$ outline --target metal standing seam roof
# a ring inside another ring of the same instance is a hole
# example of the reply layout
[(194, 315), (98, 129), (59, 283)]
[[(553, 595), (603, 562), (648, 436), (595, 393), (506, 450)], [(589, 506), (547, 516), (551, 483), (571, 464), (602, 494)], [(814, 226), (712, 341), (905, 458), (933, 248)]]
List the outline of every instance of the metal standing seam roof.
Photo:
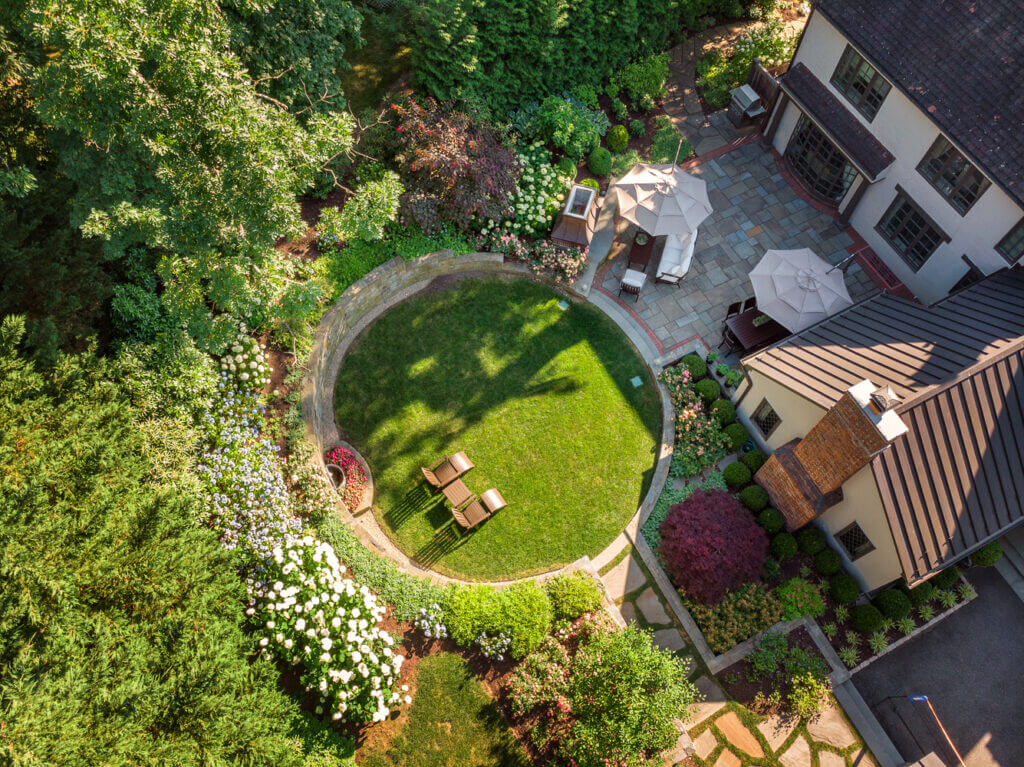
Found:
[(823, 127), (857, 166), (869, 175), (871, 181), (895, 161), (895, 157), (821, 82), (803, 63), (797, 63), (779, 78), (781, 87)]
[(903, 401), (897, 409), (910, 431), (873, 460), (873, 469), (905, 573), (911, 582), (922, 579), (1017, 524), (1024, 523), (1024, 272), (1006, 269), (928, 308), (882, 293), (744, 360), (745, 364), (828, 409), (850, 386), (864, 379), (891, 385)]
[(1024, 67), (1024, 0), (817, 0), (816, 6), (876, 67), (925, 113), (1018, 203), (1024, 204), (1024, 143), (1019, 138), (1024, 121), (1024, 90), (1021, 86), (1021, 74)]

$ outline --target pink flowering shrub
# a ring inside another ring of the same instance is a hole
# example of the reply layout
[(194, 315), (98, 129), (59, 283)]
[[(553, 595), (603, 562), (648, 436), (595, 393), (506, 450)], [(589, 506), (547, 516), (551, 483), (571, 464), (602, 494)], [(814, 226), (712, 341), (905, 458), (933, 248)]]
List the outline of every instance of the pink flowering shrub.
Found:
[(556, 281), (562, 283), (571, 284), (579, 277), (583, 270), (586, 262), (588, 250), (584, 248), (566, 248), (545, 240), (535, 243), (533, 251), (533, 261), (531, 268), (535, 273), (547, 272), (553, 274)]
[(325, 457), (325, 463), (339, 466), (345, 474), (346, 480), (345, 487), (340, 490), (343, 501), (350, 510), (355, 510), (360, 502), (368, 479), (365, 471), (355, 454), (350, 450), (342, 446), (335, 446), (328, 451)]
[(507, 259), (519, 261), (528, 261), (531, 257), (531, 246), (529, 242), (512, 233), (497, 231), (483, 233), (477, 240), (478, 247), (489, 252), (502, 253)]
[(708, 414), (702, 400), (693, 387), (688, 369), (684, 364), (662, 370), (658, 378), (667, 388), (675, 413), (675, 444), (670, 472), (673, 476), (685, 478), (696, 475), (705, 469), (715, 465), (724, 457), (727, 441), (719, 421)]
[(659, 552), (676, 585), (684, 589), (688, 596), (705, 604), (716, 604), (728, 592), (759, 578), (768, 554), (768, 538), (764, 531), (730, 493), (719, 490), (694, 492), (688, 499), (671, 509), (659, 530), (662, 540)]

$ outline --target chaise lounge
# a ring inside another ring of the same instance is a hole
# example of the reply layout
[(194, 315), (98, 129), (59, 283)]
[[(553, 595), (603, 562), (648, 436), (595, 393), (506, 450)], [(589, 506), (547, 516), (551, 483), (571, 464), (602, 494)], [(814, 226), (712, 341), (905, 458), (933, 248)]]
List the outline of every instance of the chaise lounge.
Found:
[(464, 451), (460, 451), (450, 456), (445, 456), (431, 467), (421, 467), (421, 471), (429, 484), (436, 490), (442, 489), (447, 485), (470, 471), (474, 466)]
[(687, 235), (667, 235), (656, 275), (656, 281), (671, 284), (677, 284), (688, 271), (690, 267), (694, 253), (697, 236), (697, 231), (695, 230)]
[(493, 488), (486, 491), (479, 497), (473, 496), (460, 506), (452, 508), (452, 514), (456, 522), (465, 530), (472, 529), (508, 504), (497, 489)]

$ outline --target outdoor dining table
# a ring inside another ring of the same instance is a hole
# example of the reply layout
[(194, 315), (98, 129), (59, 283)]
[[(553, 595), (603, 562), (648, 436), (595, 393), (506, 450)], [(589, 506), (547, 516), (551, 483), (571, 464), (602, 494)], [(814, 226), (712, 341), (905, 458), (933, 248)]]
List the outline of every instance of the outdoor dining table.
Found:
[[(769, 345), (791, 334), (786, 328), (754, 307), (731, 317), (725, 319), (726, 337), (738, 353), (749, 353)], [(761, 317), (766, 318), (757, 325), (754, 321)]]
[(638, 244), (634, 241), (629, 249), (627, 266), (638, 271), (645, 272), (653, 254), (655, 238), (648, 236), (647, 241), (643, 244)]

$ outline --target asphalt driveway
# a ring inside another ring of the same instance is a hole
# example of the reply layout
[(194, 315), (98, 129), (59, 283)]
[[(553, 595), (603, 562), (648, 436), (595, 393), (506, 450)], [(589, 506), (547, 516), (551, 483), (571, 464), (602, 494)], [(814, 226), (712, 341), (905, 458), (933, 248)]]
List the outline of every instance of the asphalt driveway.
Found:
[(853, 682), (901, 754), (911, 763), (920, 760), (929, 767), (956, 767), (957, 761), (925, 703), (909, 701), (908, 695), (927, 695), (968, 767), (1019, 767), (1024, 764), (1024, 605), (994, 568), (973, 570), (969, 577), (980, 596), (933, 628), (875, 662), (853, 677)]

